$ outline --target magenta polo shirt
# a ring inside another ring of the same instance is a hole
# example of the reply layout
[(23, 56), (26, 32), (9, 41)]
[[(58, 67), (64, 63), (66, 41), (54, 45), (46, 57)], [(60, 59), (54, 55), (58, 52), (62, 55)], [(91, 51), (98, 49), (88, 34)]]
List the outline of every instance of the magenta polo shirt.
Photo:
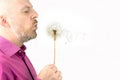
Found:
[(2, 37), (0, 37), (0, 80), (41, 80), (37, 78), (37, 75), (33, 66), (30, 61), (26, 55), (24, 51), (25, 51), (26, 47), (24, 45), (20, 48), (14, 44), (10, 42)]

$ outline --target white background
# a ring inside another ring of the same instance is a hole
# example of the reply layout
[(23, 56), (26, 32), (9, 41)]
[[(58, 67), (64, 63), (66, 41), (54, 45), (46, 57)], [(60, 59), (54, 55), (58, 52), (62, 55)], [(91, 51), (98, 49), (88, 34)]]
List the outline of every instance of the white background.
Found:
[(48, 25), (55, 23), (59, 23), (66, 33), (66, 35), (64, 35), (57, 39), (57, 43), (56, 47), (57, 51), (57, 55), (56, 66), (62, 71), (63, 79), (64, 80), (120, 80), (120, 27), (120, 4), (119, 0), (31, 0), (35, 10), (38, 12), (39, 16), (38, 20), (39, 22), (38, 29), (37, 31), (38, 35), (36, 39), (32, 40), (29, 42), (25, 43), (27, 47), (28, 47), (26, 52), (34, 66), (37, 72), (38, 73), (45, 65), (53, 63), (53, 39), (47, 35), (46, 29)]

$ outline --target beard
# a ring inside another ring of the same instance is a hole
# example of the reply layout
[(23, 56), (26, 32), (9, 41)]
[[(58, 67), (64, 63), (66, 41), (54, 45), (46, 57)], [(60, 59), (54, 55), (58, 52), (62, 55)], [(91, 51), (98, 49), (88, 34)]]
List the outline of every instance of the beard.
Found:
[(35, 30), (34, 32), (30, 33), (31, 34), (24, 32), (22, 33), (17, 35), (18, 39), (23, 43), (35, 38), (36, 38), (37, 34)]
[(25, 33), (25, 31), (21, 31), (21, 32), (14, 29), (15, 30), (13, 30), (15, 35), (20, 42), (23, 43), (28, 41), (37, 37), (37, 35), (36, 30), (31, 31), (30, 29), (30, 31), (26, 31)]
[(35, 38), (36, 38), (37, 34), (35, 30), (34, 32), (30, 33), (24, 32), (20, 34), (18, 34), (18, 39), (23, 43)]

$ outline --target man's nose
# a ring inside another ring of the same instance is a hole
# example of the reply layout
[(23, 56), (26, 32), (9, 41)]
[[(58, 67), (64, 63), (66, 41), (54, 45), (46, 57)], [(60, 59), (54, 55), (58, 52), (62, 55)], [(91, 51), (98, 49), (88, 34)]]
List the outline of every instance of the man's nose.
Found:
[(37, 18), (38, 18), (38, 14), (34, 9), (33, 12), (32, 19)]

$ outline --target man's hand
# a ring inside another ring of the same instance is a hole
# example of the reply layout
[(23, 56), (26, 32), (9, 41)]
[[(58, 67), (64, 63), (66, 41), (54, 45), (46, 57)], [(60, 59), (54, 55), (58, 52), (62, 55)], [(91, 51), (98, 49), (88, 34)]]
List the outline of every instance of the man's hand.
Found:
[(40, 79), (45, 80), (62, 80), (61, 72), (60, 71), (59, 72), (57, 68), (54, 64), (50, 64), (50, 65), (45, 66), (41, 71), (38, 76)]

